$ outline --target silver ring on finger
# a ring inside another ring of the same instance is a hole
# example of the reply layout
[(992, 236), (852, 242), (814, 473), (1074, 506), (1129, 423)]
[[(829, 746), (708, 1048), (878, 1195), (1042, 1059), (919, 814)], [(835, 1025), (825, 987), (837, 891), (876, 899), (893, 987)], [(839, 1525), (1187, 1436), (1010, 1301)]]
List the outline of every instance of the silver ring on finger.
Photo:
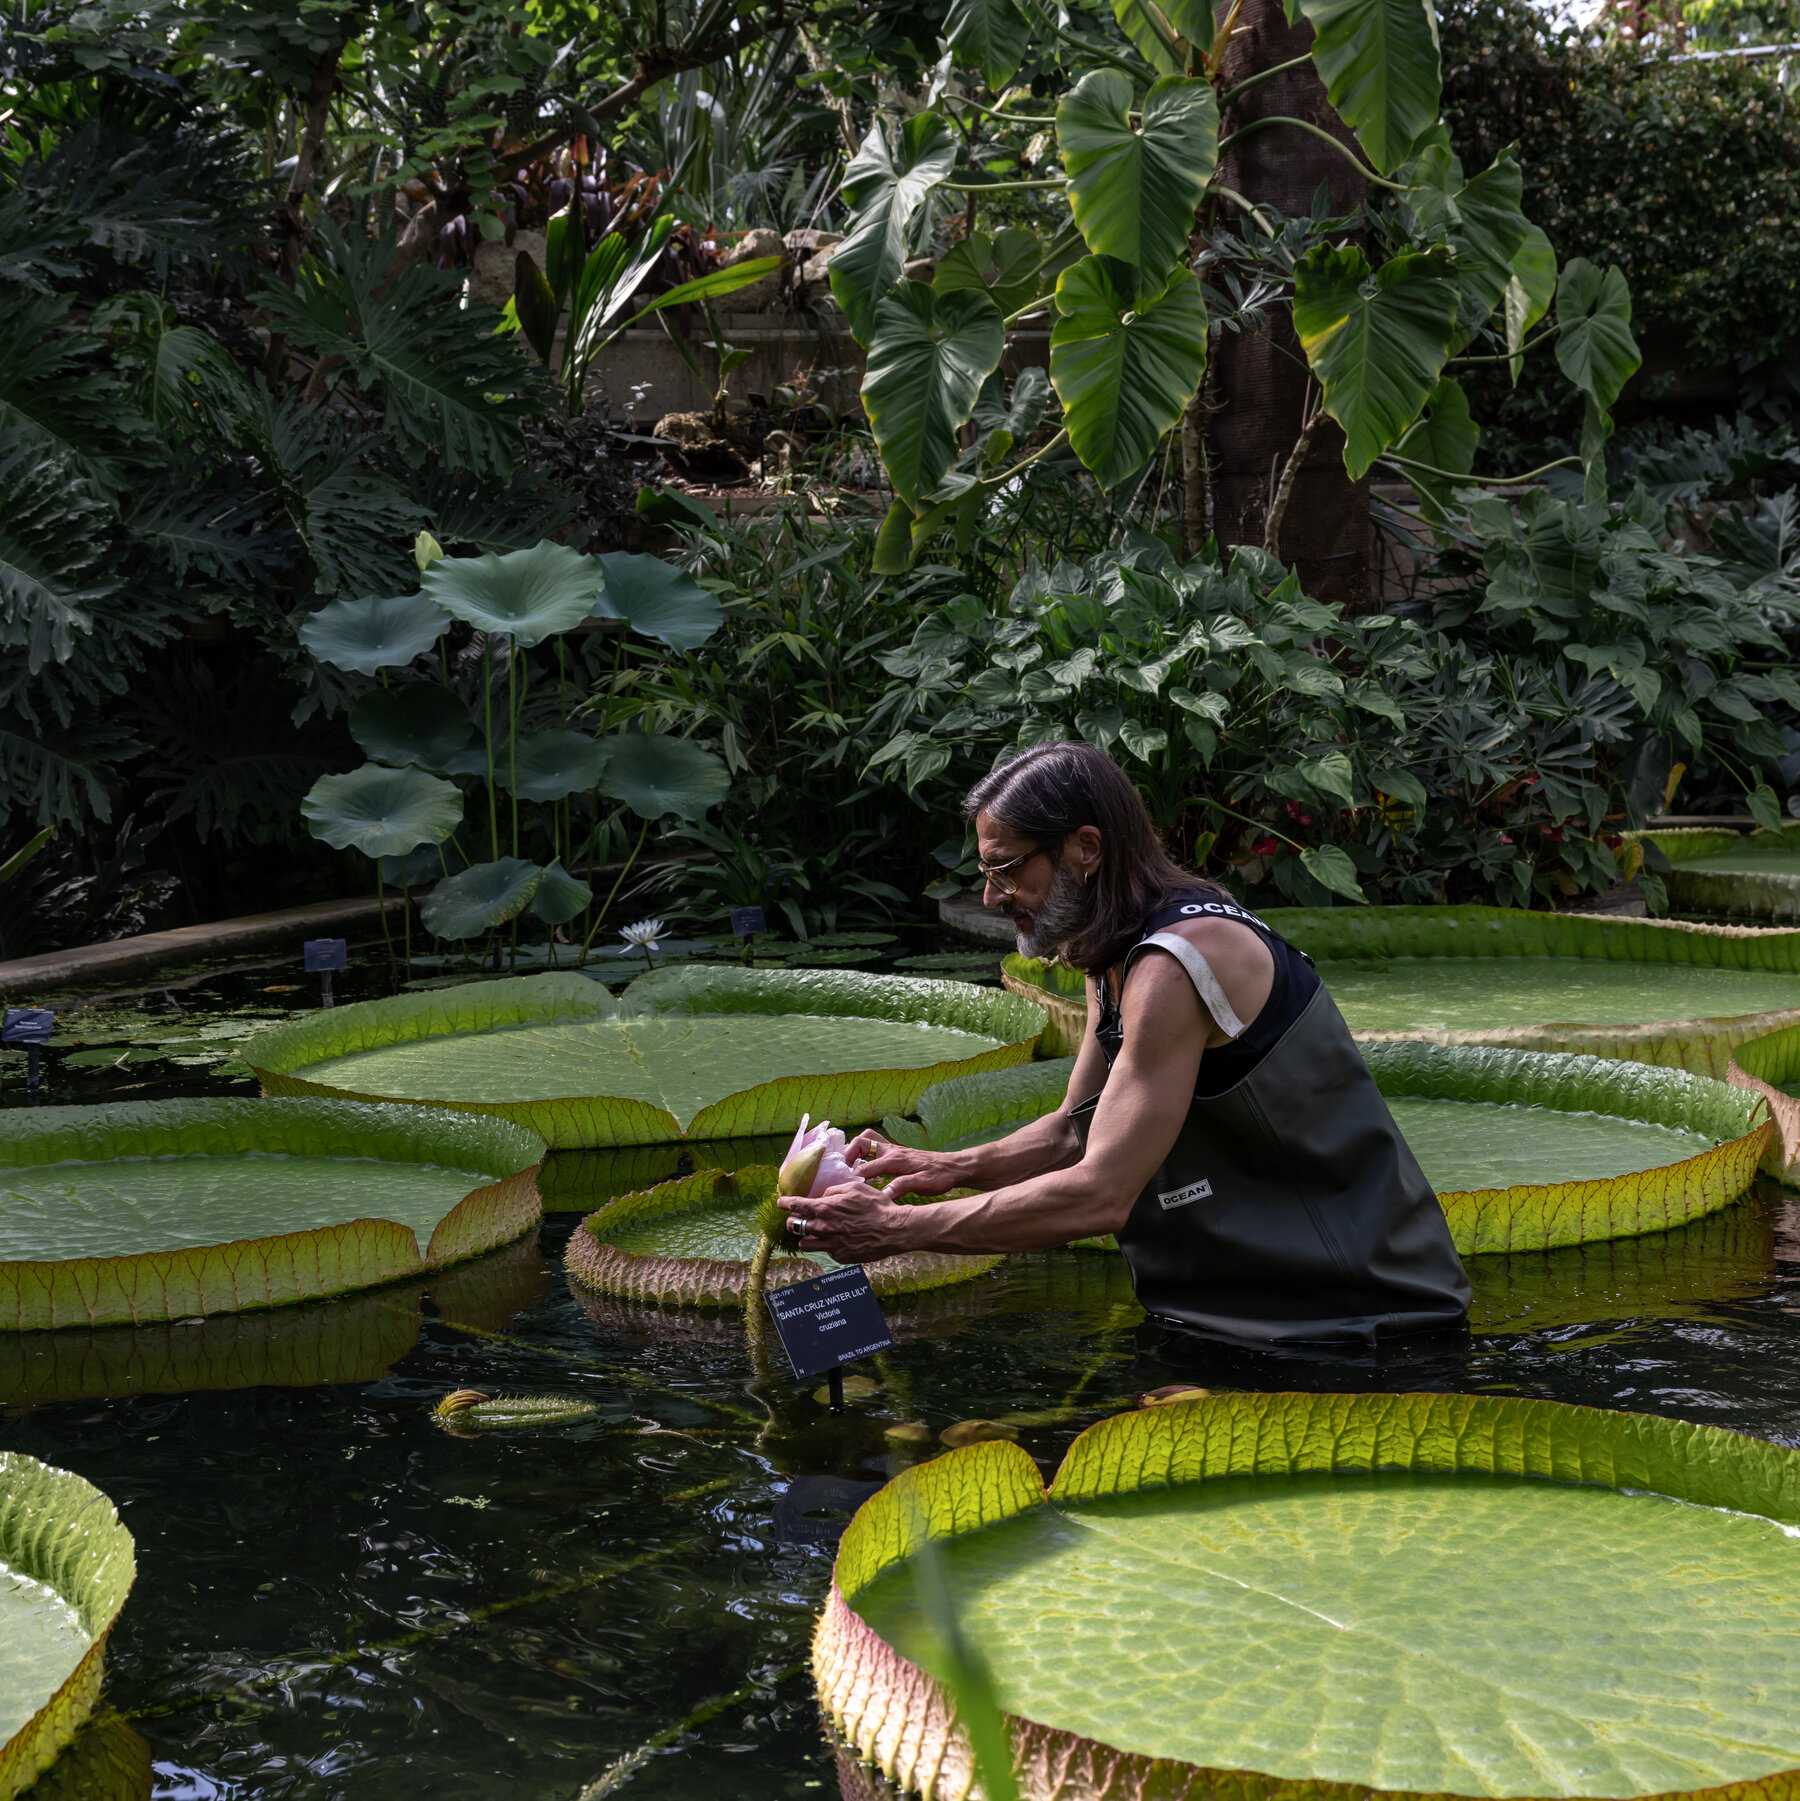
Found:
[(791, 1227), (796, 1237), (803, 1237), (809, 1229), (811, 1222), (803, 1217), (793, 1216), (791, 1220)]

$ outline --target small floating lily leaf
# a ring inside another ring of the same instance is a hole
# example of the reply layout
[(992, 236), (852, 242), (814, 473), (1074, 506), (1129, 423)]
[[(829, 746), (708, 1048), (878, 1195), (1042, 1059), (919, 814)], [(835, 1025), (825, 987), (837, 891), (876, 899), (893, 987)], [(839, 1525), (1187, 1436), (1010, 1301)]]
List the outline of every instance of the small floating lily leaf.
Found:
[(495, 779), (498, 786), (515, 791), (521, 799), (541, 803), (556, 802), (571, 794), (594, 789), (608, 760), (609, 749), (618, 739), (599, 739), (564, 728), (555, 728), (521, 738), (513, 750), (495, 745)]
[(349, 710), (350, 732), (367, 757), (394, 766), (418, 765), (430, 770), (443, 770), (474, 736), (474, 726), (463, 703), (440, 683), (419, 681), (397, 688), (375, 688), (362, 695)]
[(311, 833), (338, 849), (353, 847), (373, 858), (405, 856), (423, 844), (436, 844), (451, 836), (463, 819), (463, 797), (454, 784), (414, 768), (390, 769), (371, 762), (352, 772), (320, 777), (300, 806)]
[[(866, 1376), (852, 1374), (843, 1377), (842, 1390), (844, 1398), (848, 1400), (862, 1399), (881, 1393), (881, 1383)], [(828, 1405), (832, 1398), (830, 1388), (828, 1384), (814, 1391), (812, 1398), (819, 1405)]]
[(662, 642), (682, 653), (700, 647), (715, 633), (724, 618), (719, 600), (690, 577), (655, 556), (611, 552), (599, 558), (605, 583), (594, 609), (597, 616), (628, 620), (633, 630)]
[(1712, 1428), (1536, 1401), (1446, 1394), (1245, 1394), (1122, 1412), (1080, 1435), (1049, 1488), (1018, 1446), (979, 1444), (906, 1471), (864, 1505), (840, 1542), (833, 1594), (815, 1637), (814, 1671), (826, 1713), (902, 1792), (932, 1781), (949, 1752), (943, 1648), (919, 1606), (910, 1557), (930, 1537), (969, 1640), (995, 1670), (999, 1705), (1024, 1727), (1039, 1768), (1079, 1770), (1088, 1793), (1133, 1794), (1186, 1794), (1298, 1785), (1326, 1795), (1628, 1796), (1670, 1791), (1780, 1796), (1800, 1761), (1800, 1593), (1793, 1581), (1800, 1453)]
[(77, 1732), (97, 1699), (105, 1641), (135, 1579), (134, 1543), (107, 1497), (83, 1478), (16, 1451), (0, 1452), (0, 1665), (7, 1679), (0, 1686), (0, 1793), (13, 1796), (33, 1786), (39, 1772)]
[(421, 907), (421, 921), (433, 936), (446, 939), (464, 939), (480, 936), (522, 914), (533, 900), (545, 872), (527, 859), (506, 858), (476, 865), (438, 883)]
[(939, 1441), (952, 1449), (974, 1444), (1017, 1440), (1018, 1432), (1015, 1427), (996, 1420), (971, 1419), (954, 1423), (939, 1433)]
[(372, 676), (387, 668), (404, 667), (432, 646), (449, 627), (450, 617), (425, 594), (409, 596), (377, 597), (335, 601), (311, 615), (298, 629), (299, 642), (318, 660), (355, 673)]
[(519, 648), (529, 648), (558, 633), (568, 631), (591, 613), (601, 574), (594, 559), (547, 540), (528, 550), (466, 558), (446, 558), (432, 563), (422, 576), (422, 590), (436, 606), (484, 632), (507, 635)]
[(436, 1420), (457, 1435), (564, 1424), (592, 1417), (598, 1411), (595, 1404), (557, 1396), (500, 1395), (491, 1397), (477, 1390), (454, 1390), (433, 1410)]
[(592, 900), (592, 890), (590, 886), (565, 870), (558, 858), (544, 870), (530, 905), (531, 913), (553, 926), (564, 924), (584, 910)]
[(626, 732), (608, 739), (609, 753), (598, 787), (609, 798), (626, 803), (641, 819), (658, 820), (672, 813), (690, 822), (698, 822), (707, 810), (724, 798), (729, 786), (729, 774), (723, 760), (689, 741), (662, 734)]

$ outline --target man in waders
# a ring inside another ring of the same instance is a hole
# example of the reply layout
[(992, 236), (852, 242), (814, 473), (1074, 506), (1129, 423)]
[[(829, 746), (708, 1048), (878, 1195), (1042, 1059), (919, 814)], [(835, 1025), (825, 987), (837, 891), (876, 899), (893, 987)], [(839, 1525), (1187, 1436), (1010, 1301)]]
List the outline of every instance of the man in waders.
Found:
[[(915, 1151), (865, 1130), (848, 1149), (860, 1177), (812, 1200), (782, 1199), (803, 1246), (850, 1263), (908, 1251), (1004, 1252), (1046, 1248), (1091, 1235), (1115, 1233), (1142, 1305), (1163, 1322), (1210, 1335), (1268, 1344), (1362, 1341), (1463, 1322), (1470, 1291), (1439, 1204), (1311, 962), (1224, 891), (1179, 868), (1164, 851), (1136, 789), (1110, 759), (1089, 745), (1054, 743), (1024, 751), (978, 784), (964, 805), (976, 828), (987, 903), (1012, 918), (1023, 954), (1061, 959), (1087, 972), (1088, 1024), (1063, 1106), (1002, 1140), (959, 1152)], [(981, 1192), (924, 1206), (897, 1200), (960, 1188)]]

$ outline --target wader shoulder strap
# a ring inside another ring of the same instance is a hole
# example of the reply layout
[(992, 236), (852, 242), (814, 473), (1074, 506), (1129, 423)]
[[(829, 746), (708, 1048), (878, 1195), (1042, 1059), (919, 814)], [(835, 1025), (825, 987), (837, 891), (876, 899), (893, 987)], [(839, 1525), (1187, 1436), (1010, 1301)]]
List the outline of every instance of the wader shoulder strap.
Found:
[(1187, 940), (1174, 933), (1158, 932), (1145, 937), (1136, 949), (1153, 946), (1173, 954), (1189, 975), (1203, 1003), (1217, 1025), (1229, 1038), (1237, 1039), (1247, 1028), (1236, 1014), (1205, 957)]

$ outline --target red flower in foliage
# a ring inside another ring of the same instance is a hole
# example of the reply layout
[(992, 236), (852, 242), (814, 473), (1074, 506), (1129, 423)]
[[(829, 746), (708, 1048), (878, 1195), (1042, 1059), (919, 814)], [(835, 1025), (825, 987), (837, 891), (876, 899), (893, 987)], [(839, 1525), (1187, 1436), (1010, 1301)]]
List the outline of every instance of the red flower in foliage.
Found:
[(1622, 834), (1605, 834), (1601, 839), (1609, 850), (1617, 851), (1623, 844)]
[(1265, 835), (1254, 842), (1251, 849), (1253, 855), (1262, 856), (1271, 856), (1277, 851), (1277, 840), (1272, 836)]
[(1503, 845), (1512, 845), (1515, 841), (1509, 834), (1502, 833), (1499, 837), (1499, 842)]
[(1315, 823), (1313, 815), (1303, 810), (1299, 803), (1290, 800), (1286, 804), (1286, 810), (1290, 820), (1304, 827), (1310, 827)]
[(1541, 835), (1544, 841), (1548, 843), (1560, 843), (1564, 841), (1564, 833), (1557, 829), (1545, 829)]

